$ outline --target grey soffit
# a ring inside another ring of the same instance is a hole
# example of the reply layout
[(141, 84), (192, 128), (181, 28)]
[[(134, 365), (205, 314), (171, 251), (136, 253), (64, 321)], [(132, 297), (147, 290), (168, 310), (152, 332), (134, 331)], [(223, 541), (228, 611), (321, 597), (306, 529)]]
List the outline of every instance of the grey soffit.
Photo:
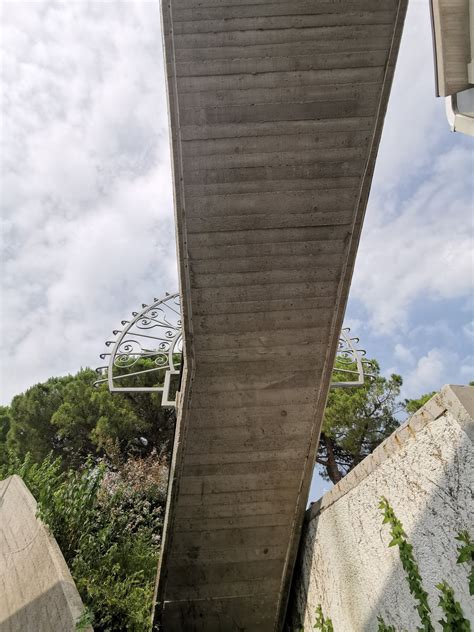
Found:
[(171, 0), (162, 6), (173, 158), (185, 366), (178, 408), (178, 422), (156, 600), (162, 605), (156, 616), (165, 631), (274, 631), (282, 628), (287, 599), (326, 401), (406, 9), (406, 1), (388, 0), (225, 2), (214, 0)]

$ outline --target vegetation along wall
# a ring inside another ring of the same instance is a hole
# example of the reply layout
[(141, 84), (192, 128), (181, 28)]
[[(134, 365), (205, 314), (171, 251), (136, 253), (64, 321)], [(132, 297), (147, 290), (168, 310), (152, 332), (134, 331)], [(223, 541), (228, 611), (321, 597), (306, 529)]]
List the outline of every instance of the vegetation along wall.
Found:
[[(440, 629), (467, 630), (474, 620), (473, 561), (474, 413), (474, 387), (446, 386), (416, 413), (307, 512), (305, 528), (295, 574), (290, 609), (291, 629), (327, 629), (328, 618), (335, 632), (390, 630)], [(461, 621), (446, 627), (441, 623), (449, 621)]]

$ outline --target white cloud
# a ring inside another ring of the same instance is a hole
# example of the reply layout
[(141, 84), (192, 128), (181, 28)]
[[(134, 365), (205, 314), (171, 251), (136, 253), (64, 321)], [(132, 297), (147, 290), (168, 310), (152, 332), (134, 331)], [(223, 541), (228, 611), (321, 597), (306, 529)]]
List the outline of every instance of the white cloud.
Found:
[(12, 395), (36, 381), (98, 362), (104, 341), (114, 327), (135, 308), (177, 285), (166, 103), (163, 76), (159, 11), (157, 3), (17, 3), (2, 8), (3, 141), (5, 146), (2, 169), (2, 333), (2, 400), (7, 402)]
[(472, 320), (468, 322), (463, 326), (463, 331), (465, 335), (469, 340), (474, 341), (474, 320)]
[(460, 374), (463, 379), (463, 383), (468, 383), (474, 381), (474, 356), (470, 356), (465, 358), (463, 363), (460, 368)]
[(417, 363), (415, 368), (405, 377), (403, 391), (405, 397), (418, 397), (424, 393), (439, 389), (443, 385), (442, 380), (445, 359), (442, 351), (438, 349), (433, 348), (425, 355), (420, 358)]
[(406, 347), (400, 343), (396, 343), (394, 350), (394, 357), (402, 362), (406, 364), (414, 364), (414, 357), (412, 352)]
[(442, 100), (435, 99), (429, 10), (428, 3), (410, 3), (401, 50), (382, 138), (370, 201), (355, 270), (351, 296), (359, 300), (366, 310), (371, 328), (380, 335), (406, 332), (409, 328), (410, 312), (416, 302), (425, 299), (438, 301), (470, 297), (474, 288), (473, 259), (474, 230), (473, 221), (472, 147), (467, 137), (449, 132)]
[(444, 112), (444, 103), (442, 99), (435, 99), (431, 22), (428, 2), (412, 0), (409, 3), (395, 75), (381, 143), (376, 171), (375, 186), (387, 190), (394, 190), (400, 186), (400, 175), (406, 182), (416, 176), (429, 164), (440, 142), (440, 130), (447, 130), (448, 126)]
[[(422, 298), (439, 300), (470, 296), (473, 288), (473, 261), (472, 254), (473, 240), (469, 230), (471, 219), (471, 153), (468, 149), (457, 147), (442, 154), (435, 159), (428, 175), (410, 197), (400, 202), (401, 206), (397, 215), (385, 218), (383, 211), (386, 199), (383, 195), (375, 194), (371, 202), (371, 210), (365, 227), (355, 272), (352, 293), (362, 302), (370, 316), (371, 325), (380, 332), (391, 332), (405, 329), (410, 308), (415, 300)], [(447, 183), (454, 183), (451, 188)]]
[(474, 379), (474, 358), (472, 354), (465, 355), (454, 351), (448, 347), (433, 347), (417, 359), (416, 364), (410, 371), (403, 373), (404, 379), (402, 390), (402, 397), (416, 398), (427, 392), (438, 391), (444, 384), (466, 384)]

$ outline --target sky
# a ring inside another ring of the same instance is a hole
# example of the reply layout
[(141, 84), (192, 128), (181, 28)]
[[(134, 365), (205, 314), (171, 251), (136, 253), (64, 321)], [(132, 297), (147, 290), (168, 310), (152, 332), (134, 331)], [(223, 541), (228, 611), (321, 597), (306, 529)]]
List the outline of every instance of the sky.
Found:
[[(83, 2), (2, 2), (1, 7), (1, 154), (0, 205), (1, 286), (0, 401), (3, 405), (37, 381), (103, 363), (98, 357), (113, 329), (143, 303), (178, 289), (168, 128), (159, 9), (158, 2)], [(345, 321), (360, 338), (369, 356), (379, 359), (383, 374), (399, 373), (404, 377), (403, 397), (415, 397), (449, 383), (465, 384), (474, 378), (473, 229), (473, 151), (471, 138), (450, 131), (444, 112), (444, 100), (435, 98), (430, 20), (426, 0), (411, 0), (381, 144)]]

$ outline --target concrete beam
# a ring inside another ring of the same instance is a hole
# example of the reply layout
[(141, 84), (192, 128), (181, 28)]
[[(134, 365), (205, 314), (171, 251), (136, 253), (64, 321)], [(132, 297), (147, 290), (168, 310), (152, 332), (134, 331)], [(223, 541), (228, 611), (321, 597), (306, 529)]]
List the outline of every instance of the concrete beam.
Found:
[(162, 5), (174, 169), (177, 231), (183, 313), (186, 371), (179, 402), (177, 437), (173, 459), (158, 590), (159, 614), (164, 631), (281, 630), (333, 365), (394, 68), (406, 7), (405, 0), (373, 0), (264, 1), (170, 0)]

